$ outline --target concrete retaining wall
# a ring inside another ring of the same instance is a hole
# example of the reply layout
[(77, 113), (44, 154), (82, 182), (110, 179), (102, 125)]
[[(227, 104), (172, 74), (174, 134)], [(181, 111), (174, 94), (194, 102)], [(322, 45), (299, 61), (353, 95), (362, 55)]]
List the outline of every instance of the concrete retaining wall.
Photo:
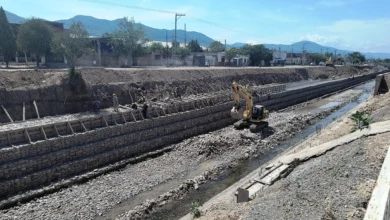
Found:
[(390, 82), (390, 73), (385, 73), (376, 76), (376, 82), (374, 91), (374, 95), (377, 95), (389, 92)]
[(390, 147), (387, 152), (387, 155), (383, 163), (376, 185), (374, 189), (369, 203), (365, 215), (364, 220), (390, 220)]
[[(77, 128), (74, 124), (76, 134), (68, 135), (35, 141), (33, 137), (32, 144), (25, 144), (0, 149), (0, 197), (5, 198), (24, 191), (42, 186), (66, 178), (104, 166), (111, 163), (143, 153), (155, 150), (184, 139), (226, 126), (232, 122), (229, 111), (233, 105), (232, 100), (218, 103), (214, 100), (199, 109), (171, 114), (150, 119), (127, 122), (118, 120), (117, 123), (112, 123), (112, 118), (109, 124), (118, 124), (84, 132), (81, 125)], [(257, 97), (257, 101), (265, 105), (272, 110), (279, 109), (349, 87), (374, 78), (377, 74), (372, 74), (348, 79), (331, 81), (318, 85), (285, 92)], [(42, 136), (37, 129), (32, 136)], [(60, 129), (65, 131), (67, 127)]]

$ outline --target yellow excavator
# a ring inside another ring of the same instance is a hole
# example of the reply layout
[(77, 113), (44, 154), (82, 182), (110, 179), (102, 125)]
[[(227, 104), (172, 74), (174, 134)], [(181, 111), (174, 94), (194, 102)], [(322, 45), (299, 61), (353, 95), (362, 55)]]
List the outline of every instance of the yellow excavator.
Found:
[(326, 61), (325, 65), (326, 63), (326, 67), (327, 66), (335, 67), (332, 60), (332, 57), (328, 57), (330, 58)]
[[(269, 116), (269, 111), (265, 109), (265, 107), (261, 105), (253, 105), (252, 94), (247, 91), (243, 86), (241, 86), (234, 81), (232, 84), (233, 93), (234, 97), (234, 105), (231, 111), (231, 116), (239, 121), (234, 123), (234, 127), (237, 129), (249, 128), (251, 132), (256, 132), (260, 131), (268, 126), (268, 122), (267, 120)], [(246, 102), (246, 106), (245, 109), (241, 108), (240, 100), (240, 96), (244, 98)]]

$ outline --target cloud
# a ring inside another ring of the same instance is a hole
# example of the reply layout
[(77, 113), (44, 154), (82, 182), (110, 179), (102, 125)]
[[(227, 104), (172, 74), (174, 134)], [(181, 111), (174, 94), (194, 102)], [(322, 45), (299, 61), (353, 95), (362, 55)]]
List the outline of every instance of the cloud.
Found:
[(342, 41), (340, 37), (338, 36), (330, 36), (330, 37), (318, 35), (319, 34), (311, 34), (304, 36), (300, 37), (300, 40), (306, 40), (314, 42), (322, 45), (336, 47), (340, 46), (340, 45)]
[(388, 28), (390, 25), (390, 18), (380, 18), (382, 19), (366, 20), (341, 20), (337, 21), (332, 24), (318, 27), (316, 30), (324, 35), (336, 35), (345, 41), (340, 45), (346, 49), (362, 50), (364, 52), (390, 52), (390, 42), (387, 40), (390, 39), (390, 29)]
[(247, 39), (246, 44), (254, 45), (258, 44), (256, 40), (248, 40)]

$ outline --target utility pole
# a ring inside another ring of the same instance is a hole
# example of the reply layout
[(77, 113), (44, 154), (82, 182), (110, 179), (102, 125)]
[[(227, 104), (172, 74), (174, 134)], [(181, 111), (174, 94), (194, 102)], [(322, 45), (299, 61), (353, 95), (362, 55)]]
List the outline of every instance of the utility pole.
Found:
[(281, 59), (281, 48), (279, 46), (279, 59)]
[[(309, 42), (305, 42), (304, 44), (303, 42), (302, 55), (302, 65), (303, 63), (303, 57), (306, 43), (307, 45), (308, 43)], [(305, 61), (306, 61), (306, 60), (305, 59)]]
[(226, 38), (225, 41), (225, 53), (227, 48), (226, 47)]
[(166, 45), (168, 48), (168, 38), (167, 29), (166, 32)]
[(186, 47), (186, 22), (184, 25), (184, 47)]
[(327, 50), (326, 55), (327, 57), (329, 55), (328, 50), (328, 48), (326, 48), (326, 52)]
[(334, 56), (337, 56), (337, 50), (335, 50)]
[(292, 46), (291, 56), (291, 60), (290, 64), (294, 63), (293, 62), (293, 48)]
[(174, 34), (175, 44), (177, 41), (177, 22), (180, 17), (185, 16), (185, 14), (181, 14), (177, 13), (175, 15), (175, 36)]

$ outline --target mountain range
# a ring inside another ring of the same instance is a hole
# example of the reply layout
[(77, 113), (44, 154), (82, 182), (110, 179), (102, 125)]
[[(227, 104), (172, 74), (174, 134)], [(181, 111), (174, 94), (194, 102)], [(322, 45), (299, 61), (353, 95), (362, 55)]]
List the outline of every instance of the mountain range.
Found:
[[(116, 28), (121, 19), (111, 20), (100, 19), (90, 16), (78, 15), (73, 18), (55, 21), (64, 24), (64, 28), (69, 28), (73, 22), (82, 22), (90, 35), (93, 36), (101, 36), (105, 33), (113, 32)], [(347, 50), (340, 50), (336, 48), (324, 46), (318, 44), (314, 42), (306, 41), (301, 41), (290, 45), (276, 44), (264, 44), (265, 47), (279, 51), (296, 52), (302, 52), (303, 49), (311, 53), (326, 53), (324, 52), (334, 53), (336, 49), (337, 54), (345, 55), (352, 52)], [(208, 47), (214, 40), (202, 33), (194, 31), (186, 31), (177, 29), (177, 41), (181, 43), (188, 42), (196, 39), (201, 46)], [(147, 37), (153, 41), (170, 42), (174, 39), (174, 30), (161, 29), (153, 28), (139, 23), (145, 31)], [(5, 10), (9, 23), (23, 23), (26, 19)], [(390, 58), (390, 53), (363, 53), (368, 58), (378, 58), (382, 59), (386, 58)], [(240, 47), (246, 44), (238, 42), (227, 46), (228, 48), (233, 47)]]

